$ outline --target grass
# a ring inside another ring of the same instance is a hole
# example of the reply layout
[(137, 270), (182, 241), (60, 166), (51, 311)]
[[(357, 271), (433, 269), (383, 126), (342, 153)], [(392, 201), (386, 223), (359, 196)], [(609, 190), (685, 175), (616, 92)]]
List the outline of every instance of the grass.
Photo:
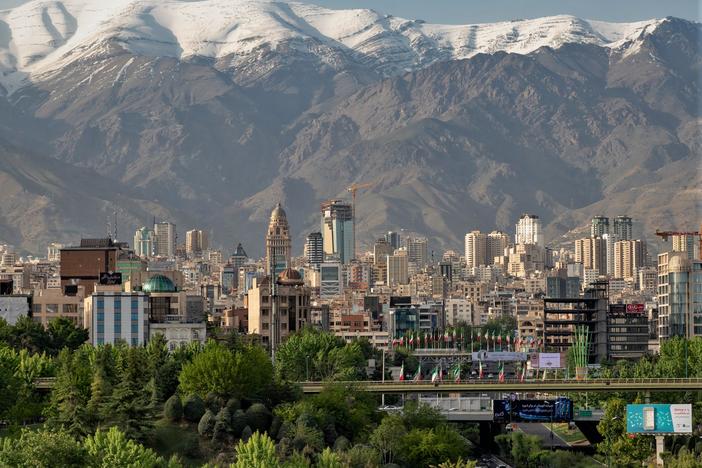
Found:
[(155, 437), (153, 449), (166, 459), (174, 455), (178, 455), (185, 466), (199, 467), (208, 461), (202, 454), (200, 448), (200, 441), (196, 426), (185, 423), (174, 423), (162, 418), (155, 423)]
[(567, 423), (553, 423), (553, 432), (559, 437), (569, 444), (579, 443), (582, 442), (586, 442), (587, 440), (580, 430), (575, 427), (574, 429), (570, 429)]

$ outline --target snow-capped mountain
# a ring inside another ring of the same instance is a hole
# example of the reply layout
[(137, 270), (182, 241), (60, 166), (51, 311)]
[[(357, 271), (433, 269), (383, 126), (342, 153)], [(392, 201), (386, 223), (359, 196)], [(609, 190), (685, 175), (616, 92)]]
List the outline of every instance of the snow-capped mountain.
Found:
[(135, 55), (184, 59), (202, 57), (221, 60), (221, 67), (228, 68), (254, 62), (265, 68), (259, 59), (268, 51), (283, 50), (287, 53), (311, 54), (333, 69), (345, 68), (348, 61), (367, 66), (384, 77), (425, 67), (437, 61), (466, 58), (482, 52), (489, 53), (502, 51), (525, 54), (544, 46), (558, 47), (566, 43), (588, 43), (610, 47), (618, 46), (652, 31), (660, 24), (661, 19), (632, 23), (611, 23), (585, 20), (566, 15), (527, 20), (517, 20), (488, 24), (458, 25), (438, 25), (395, 17), (367, 9), (333, 10), (302, 3), (261, 0), (204, 0), (200, 1), (166, 0), (33, 0), (0, 13), (0, 82), (10, 91), (20, 87), (35, 76), (57, 70), (74, 60), (91, 60), (115, 50), (110, 46), (117, 45)]

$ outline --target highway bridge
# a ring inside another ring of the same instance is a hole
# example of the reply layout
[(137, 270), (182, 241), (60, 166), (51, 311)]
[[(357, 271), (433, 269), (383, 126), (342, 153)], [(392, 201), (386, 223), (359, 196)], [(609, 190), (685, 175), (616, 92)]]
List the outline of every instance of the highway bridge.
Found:
[[(449, 382), (430, 383), (432, 382), (366, 381), (335, 382), (336, 384), (351, 385), (359, 389), (374, 393), (393, 394), (406, 394), (480, 392), (484, 393), (493, 392), (520, 392), (525, 393), (545, 392), (561, 394), (565, 393), (596, 392), (667, 392), (702, 391), (702, 378), (672, 378), (668, 379), (590, 379), (582, 381), (557, 379), (522, 381), (518, 380), (507, 380), (503, 382), (483, 380), (474, 380), (459, 383)], [(321, 392), (328, 382), (298, 382), (304, 394), (312, 394)]]

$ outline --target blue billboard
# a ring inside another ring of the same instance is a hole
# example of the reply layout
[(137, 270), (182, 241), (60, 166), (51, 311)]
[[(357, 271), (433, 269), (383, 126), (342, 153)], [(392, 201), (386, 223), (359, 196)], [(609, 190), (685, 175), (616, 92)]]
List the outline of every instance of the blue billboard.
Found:
[(558, 399), (540, 400), (493, 400), (493, 418), (495, 422), (570, 422), (573, 418), (573, 408), (572, 401), (568, 398), (556, 398)]
[(629, 433), (665, 434), (688, 433), (692, 433), (692, 409), (691, 404), (628, 404), (626, 417), (627, 431)]

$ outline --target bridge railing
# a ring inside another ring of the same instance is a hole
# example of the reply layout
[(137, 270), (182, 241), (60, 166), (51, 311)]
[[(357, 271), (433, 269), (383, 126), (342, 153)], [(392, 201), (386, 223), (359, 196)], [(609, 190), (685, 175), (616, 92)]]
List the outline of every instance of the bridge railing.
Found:
[[(539, 383), (548, 384), (592, 385), (625, 384), (692, 384), (697, 383), (702, 384), (702, 378), (613, 378), (609, 379), (593, 378), (583, 380), (569, 379), (532, 379), (523, 381), (519, 379), (505, 379), (502, 381), (495, 379), (462, 379), (459, 383), (452, 380), (444, 380), (433, 383), (435, 385), (459, 385), (463, 386), (473, 384), (477, 386), (481, 384), (508, 384), (511, 386), (522, 384), (532, 386)], [(383, 381), (336, 381), (332, 382), (322, 381), (308, 381), (298, 382), (302, 385), (324, 385), (329, 383), (366, 386), (371, 385), (375, 387), (404, 385), (411, 386), (423, 385), (424, 386), (432, 384), (431, 380), (413, 381), (406, 381), (387, 380)]]

